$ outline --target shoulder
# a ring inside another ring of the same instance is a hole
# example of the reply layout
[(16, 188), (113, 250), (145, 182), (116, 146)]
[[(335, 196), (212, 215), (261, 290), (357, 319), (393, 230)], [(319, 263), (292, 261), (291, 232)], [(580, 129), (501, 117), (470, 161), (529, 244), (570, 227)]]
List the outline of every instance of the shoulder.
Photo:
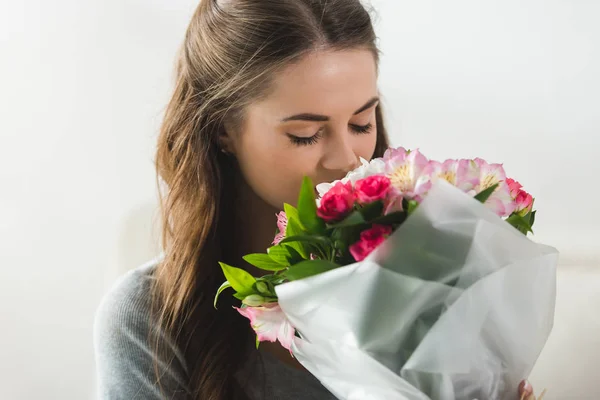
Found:
[[(154, 280), (154, 272), (160, 261), (160, 257), (144, 264), (122, 276), (103, 297), (96, 311), (94, 322), (94, 346), (100, 395), (101, 399), (128, 398), (164, 398), (156, 382), (156, 367), (161, 377), (161, 386), (177, 397), (186, 393), (187, 372), (184, 358), (178, 347), (151, 317), (151, 308), (152, 304), (151, 291)], [(156, 351), (154, 338), (160, 339), (161, 353)]]
[[(143, 321), (148, 321), (150, 316), (151, 298), (151, 291), (154, 278), (154, 272), (160, 260), (154, 259), (144, 264), (120, 277), (103, 297), (96, 311), (95, 322), (95, 328), (104, 328), (108, 326), (118, 329), (126, 329), (143, 328)], [(99, 333), (103, 333), (101, 329)]]

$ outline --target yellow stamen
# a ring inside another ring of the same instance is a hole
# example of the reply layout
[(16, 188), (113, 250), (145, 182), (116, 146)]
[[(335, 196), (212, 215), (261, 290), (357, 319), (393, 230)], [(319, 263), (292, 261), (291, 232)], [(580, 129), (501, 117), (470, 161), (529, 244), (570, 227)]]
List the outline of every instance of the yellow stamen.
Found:
[(400, 190), (404, 192), (411, 190), (410, 183), (411, 185), (410, 173), (410, 169), (408, 164), (404, 164), (395, 169), (389, 176), (391, 182), (393, 186)]
[(480, 186), (480, 191), (482, 191), (494, 185), (499, 182), (494, 175), (487, 175), (481, 183)]
[(441, 173), (439, 177), (454, 185), (456, 181), (456, 173), (449, 171), (448, 171)]

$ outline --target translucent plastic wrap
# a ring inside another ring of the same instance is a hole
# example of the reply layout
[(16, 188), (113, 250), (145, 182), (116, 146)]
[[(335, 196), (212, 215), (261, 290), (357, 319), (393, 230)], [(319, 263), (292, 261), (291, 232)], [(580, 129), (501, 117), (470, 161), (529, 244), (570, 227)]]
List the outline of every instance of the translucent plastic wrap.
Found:
[(519, 382), (529, 375), (551, 331), (555, 304), (557, 251), (550, 247), (533, 242), (477, 201), (452, 185), (440, 179), (417, 209), (402, 226), (365, 260), (318, 275), (276, 286), (280, 307), (301, 335), (292, 345), (293, 355), (339, 399), (480, 400), (515, 400)]

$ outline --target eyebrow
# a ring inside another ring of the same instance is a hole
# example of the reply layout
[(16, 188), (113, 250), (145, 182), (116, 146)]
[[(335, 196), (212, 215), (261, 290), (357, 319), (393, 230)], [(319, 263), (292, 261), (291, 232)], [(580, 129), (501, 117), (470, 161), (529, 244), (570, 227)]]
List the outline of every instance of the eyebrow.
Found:
[[(294, 120), (309, 121), (322, 122), (329, 121), (329, 116), (307, 113), (302, 113), (285, 118), (280, 121), (282, 122), (286, 122)], [(353, 115), (359, 114), (372, 106), (379, 101), (379, 97), (374, 97), (368, 101), (368, 102), (353, 113)]]

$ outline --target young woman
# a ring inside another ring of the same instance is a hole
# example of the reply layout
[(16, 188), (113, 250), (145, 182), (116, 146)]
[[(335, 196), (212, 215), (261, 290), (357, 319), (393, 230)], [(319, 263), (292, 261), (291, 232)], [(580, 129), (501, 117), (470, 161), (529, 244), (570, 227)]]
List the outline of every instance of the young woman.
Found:
[(378, 55), (374, 30), (369, 15), (358, 0), (202, 0), (191, 19), (177, 62), (175, 89), (167, 108), (157, 145), (156, 164), (161, 189), (164, 256), (125, 275), (105, 297), (96, 316), (95, 343), (101, 399), (189, 399), (212, 400), (241, 399), (336, 399), (277, 343), (262, 343), (258, 351), (254, 347), (254, 335), (247, 320), (234, 310), (232, 296), (222, 296), (218, 312), (213, 307), (214, 294), (224, 279), (217, 260), (241, 266), (243, 254), (265, 251), (273, 239), (277, 214), (286, 202), (294, 204), (303, 176), (309, 175), (315, 183), (337, 180), (359, 164), (358, 158), (380, 157), (388, 146), (377, 85)]

